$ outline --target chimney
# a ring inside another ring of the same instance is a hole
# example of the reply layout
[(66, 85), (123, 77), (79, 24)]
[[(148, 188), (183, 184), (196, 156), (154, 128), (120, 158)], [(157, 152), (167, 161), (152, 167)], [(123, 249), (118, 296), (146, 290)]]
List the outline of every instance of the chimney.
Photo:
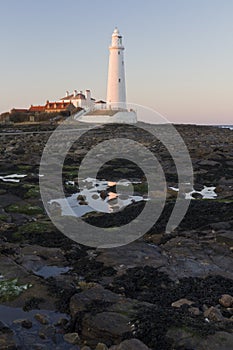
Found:
[(73, 96), (75, 97), (77, 94), (77, 90), (74, 90)]
[(90, 90), (86, 90), (85, 93), (86, 99), (88, 103), (91, 101), (91, 94)]
[(66, 97), (70, 96), (69, 95), (69, 91), (66, 91)]

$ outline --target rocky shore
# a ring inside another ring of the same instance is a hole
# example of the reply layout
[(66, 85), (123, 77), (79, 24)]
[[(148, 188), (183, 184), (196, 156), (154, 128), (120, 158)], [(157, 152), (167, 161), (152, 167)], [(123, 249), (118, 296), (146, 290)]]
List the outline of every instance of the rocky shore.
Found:
[[(160, 142), (141, 132), (126, 130), (123, 126), (113, 129), (109, 126), (96, 132), (88, 131), (79, 143), (70, 148), (63, 167), (63, 183), (65, 193), (69, 196), (78, 193), (77, 172), (81, 161), (92, 145), (114, 136), (123, 137), (132, 136), (154, 153), (160, 161), (166, 175), (167, 191), (166, 204), (158, 221), (145, 235), (133, 243), (112, 249), (96, 249), (76, 243), (65, 236), (53, 225), (46, 214), (40, 197), (39, 180), (39, 166), (43, 149), (55, 126), (37, 125), (19, 125), (13, 129), (2, 126), (0, 130), (0, 340), (0, 350), (13, 349), (149, 350), (231, 350), (233, 346), (233, 137), (233, 130), (209, 126), (181, 125), (175, 126), (186, 143), (194, 168), (194, 188), (187, 187), (183, 195), (192, 198), (188, 211), (178, 228), (169, 234), (165, 232), (167, 221), (176, 201), (177, 193), (177, 176), (174, 163), (165, 147)], [(121, 212), (96, 214), (87, 211), (83, 220), (100, 227), (120, 226), (141, 212), (145, 204), (147, 188), (144, 176), (136, 166), (119, 159), (102, 167), (98, 174), (99, 178), (112, 182), (126, 178), (136, 183), (134, 190), (139, 200), (133, 200)], [(110, 191), (115, 192), (114, 184), (98, 192), (103, 201), (107, 201)], [(80, 192), (76, 199), (82, 208), (87, 206), (86, 199)], [(151, 126), (158, 127), (164, 132), (165, 126)]]

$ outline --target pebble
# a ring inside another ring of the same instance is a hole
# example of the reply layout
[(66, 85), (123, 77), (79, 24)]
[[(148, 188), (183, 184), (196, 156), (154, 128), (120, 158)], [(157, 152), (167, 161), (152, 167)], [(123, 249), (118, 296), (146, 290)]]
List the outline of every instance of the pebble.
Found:
[(222, 305), (224, 307), (228, 308), (232, 306), (233, 306), (233, 298), (232, 296), (228, 294), (224, 294), (224, 296), (223, 294), (219, 300), (220, 305)]
[(26, 319), (21, 321), (23, 322), (21, 323), (22, 327), (28, 329), (32, 328), (32, 324), (33, 325), (31, 321)]
[(39, 314), (35, 314), (34, 317), (38, 322), (44, 325), (47, 325), (49, 323), (45, 315)]
[(79, 333), (68, 333), (64, 335), (64, 340), (69, 343), (72, 344), (78, 344), (80, 340), (80, 338), (78, 334)]
[(183, 298), (181, 299), (180, 299), (176, 301), (171, 304), (172, 307), (179, 308), (184, 305), (189, 305), (190, 307), (193, 303), (194, 305), (194, 302), (190, 300)]
[(139, 340), (137, 339), (130, 339), (122, 342), (118, 345), (111, 346), (109, 350), (151, 350), (148, 347)]
[(108, 350), (108, 348), (105, 344), (101, 343), (98, 343), (95, 350)]
[(201, 313), (202, 312), (198, 309), (200, 308), (194, 307), (190, 307), (188, 310), (190, 313), (196, 316), (199, 316)]
[(224, 319), (223, 315), (222, 315), (220, 310), (218, 308), (211, 306), (211, 307), (207, 309), (204, 313), (204, 317), (211, 321), (219, 322), (224, 320)]

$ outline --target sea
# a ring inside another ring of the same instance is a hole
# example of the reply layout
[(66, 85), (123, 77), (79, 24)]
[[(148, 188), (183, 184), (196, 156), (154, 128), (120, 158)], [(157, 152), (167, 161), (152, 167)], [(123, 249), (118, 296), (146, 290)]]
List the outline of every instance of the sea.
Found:
[(232, 130), (233, 130), (233, 125), (219, 125), (220, 128), (228, 128)]

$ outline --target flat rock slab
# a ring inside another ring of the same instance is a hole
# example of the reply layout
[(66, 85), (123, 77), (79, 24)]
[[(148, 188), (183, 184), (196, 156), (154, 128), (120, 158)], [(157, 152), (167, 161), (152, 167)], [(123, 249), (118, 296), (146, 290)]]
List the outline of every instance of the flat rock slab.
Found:
[(111, 266), (119, 270), (124, 270), (135, 267), (152, 266), (156, 268), (166, 265), (168, 261), (166, 255), (163, 255), (161, 249), (155, 245), (151, 245), (147, 243), (138, 241), (119, 247), (112, 249), (98, 249), (97, 252), (99, 255), (96, 260), (103, 263), (107, 266)]
[(123, 300), (125, 298), (124, 297), (105, 289), (101, 286), (97, 285), (94, 287), (86, 290), (80, 293), (75, 294), (71, 299), (70, 302), (70, 311), (73, 318), (77, 313), (88, 309), (92, 304), (95, 305), (95, 303), (101, 302), (110, 304), (114, 304), (119, 302)]
[(109, 348), (111, 349), (108, 350), (151, 350), (148, 347), (139, 340), (137, 339), (129, 339), (131, 340), (126, 340), (119, 344), (120, 345), (115, 345)]
[(197, 335), (187, 329), (173, 329), (168, 331), (167, 337), (173, 340), (174, 348), (180, 348), (200, 350), (233, 350), (233, 334), (228, 332), (220, 331), (212, 335), (209, 335), (204, 338)]
[(164, 244), (162, 248), (166, 253), (169, 258), (169, 262), (166, 266), (161, 268), (160, 270), (168, 274), (171, 279), (178, 279), (186, 277), (205, 277), (209, 275), (220, 275), (227, 278), (233, 279), (233, 252), (225, 245), (217, 243), (213, 241), (209, 243), (201, 243), (189, 238), (181, 237), (175, 237)]
[(132, 332), (129, 322), (130, 321), (127, 316), (112, 312), (102, 312), (95, 315), (90, 314), (86, 314), (83, 319), (82, 324), (82, 334), (83, 338), (87, 340), (89, 345), (97, 345), (97, 343), (102, 342), (108, 346), (112, 345), (112, 344), (121, 342), (126, 335)]
[[(4, 208), (8, 206), (16, 203), (21, 201), (23, 200), (19, 197), (15, 195), (8, 193), (6, 194), (0, 195), (0, 207)], [(24, 204), (25, 204), (25, 202), (21, 202)]]

